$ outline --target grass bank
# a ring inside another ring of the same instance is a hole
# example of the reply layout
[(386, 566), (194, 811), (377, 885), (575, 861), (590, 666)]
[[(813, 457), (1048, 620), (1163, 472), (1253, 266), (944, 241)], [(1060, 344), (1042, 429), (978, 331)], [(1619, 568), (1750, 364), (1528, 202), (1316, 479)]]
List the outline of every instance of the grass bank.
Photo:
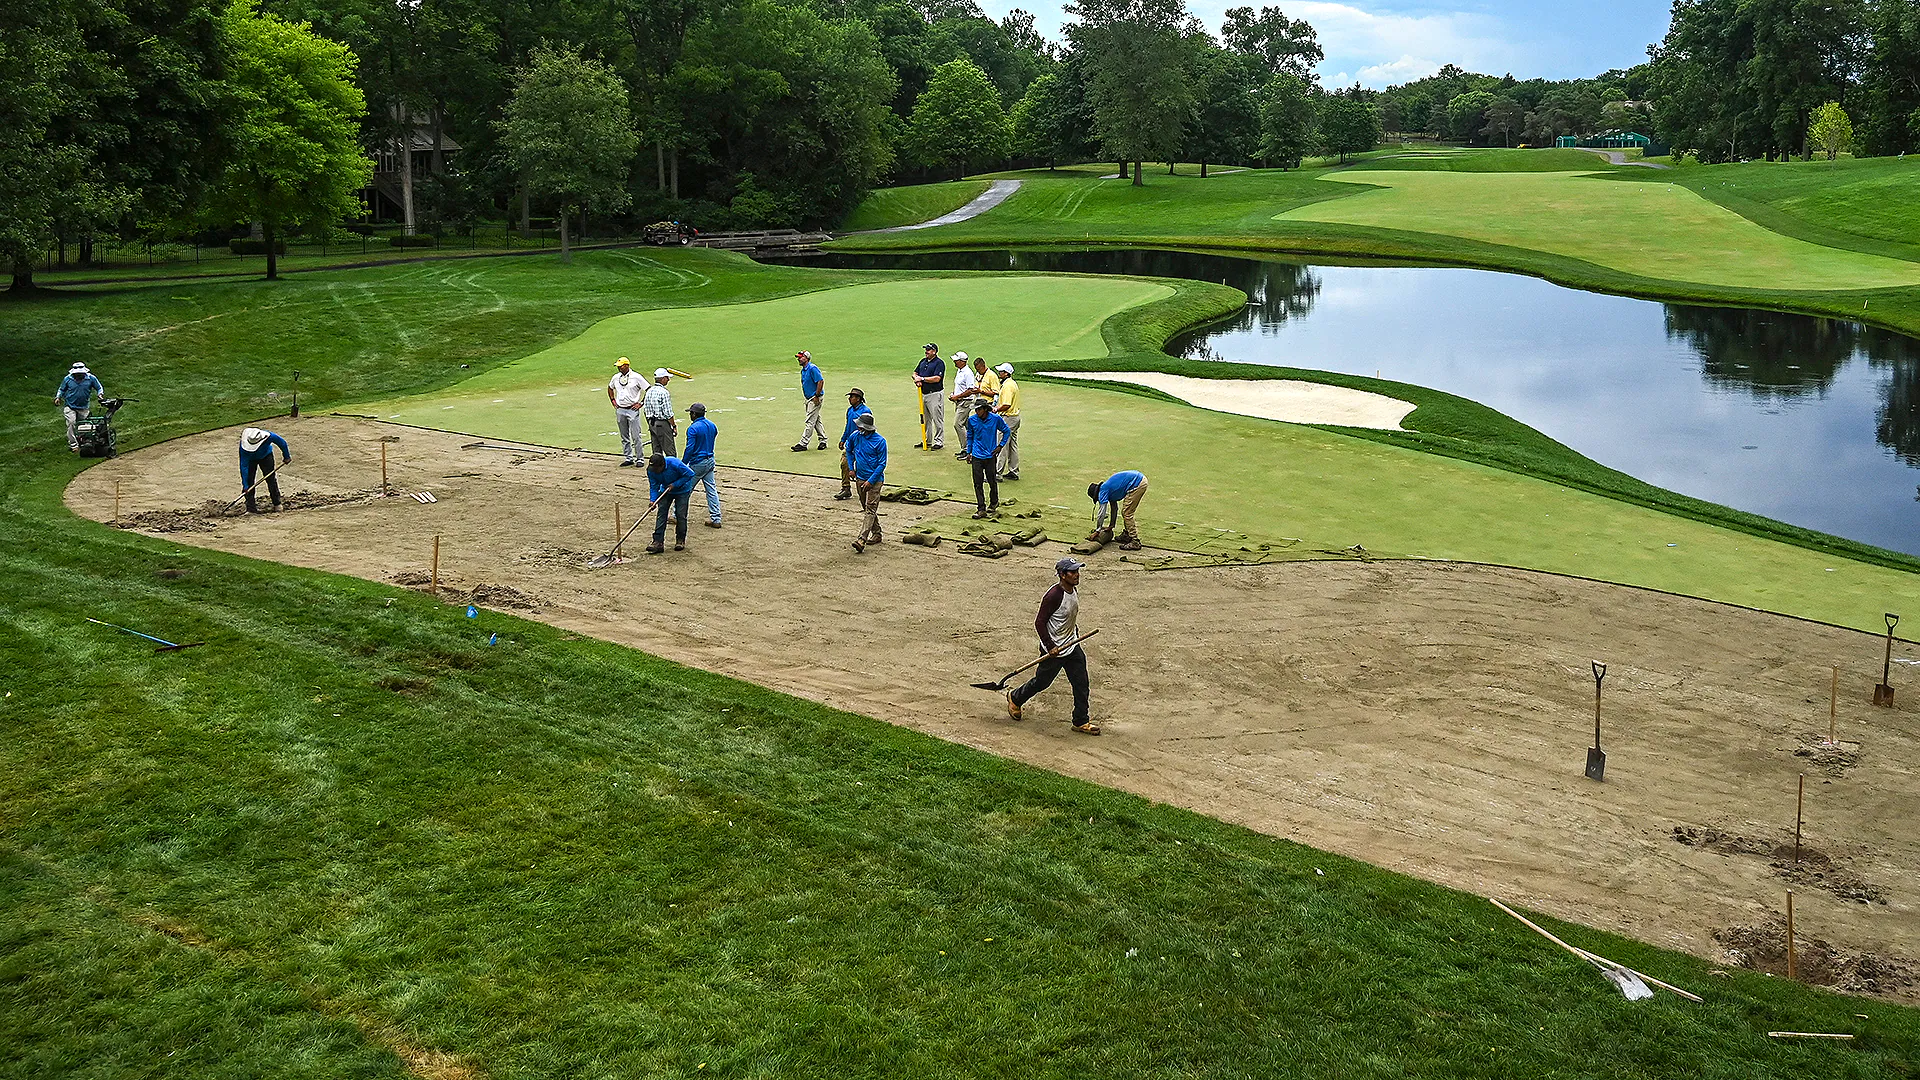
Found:
[(932, 220), (959, 208), (985, 192), (989, 186), (988, 180), (974, 180), (895, 187), (876, 190), (838, 226), (838, 230), (848, 232), (896, 227)]
[[(273, 413), (296, 365), (306, 409), (459, 383), (632, 311), (791, 298), (850, 279), (829, 273), (756, 270), (707, 252), (387, 269), (0, 303), (0, 625), (0, 825), (0, 1076), (409, 1076), (843, 1075), (1633, 1077), (1682, 1071), (1707, 1077), (1898, 1076), (1920, 1059), (1920, 1013), (1741, 973), (1715, 980), (1698, 960), (1564, 926), (1579, 943), (1712, 996), (1704, 1007), (1669, 998), (1629, 1006), (1584, 966), (1460, 894), (536, 624), (489, 614), (477, 627), (456, 610), (403, 590), (183, 547), (73, 520), (58, 497), (76, 470), (45, 400), (60, 369), (82, 358), (140, 404), (122, 416), (133, 444)], [(206, 646), (167, 655), (81, 620), (88, 615)], [(1860, 1032), (1845, 1046), (1767, 1040), (1779, 1028)]]

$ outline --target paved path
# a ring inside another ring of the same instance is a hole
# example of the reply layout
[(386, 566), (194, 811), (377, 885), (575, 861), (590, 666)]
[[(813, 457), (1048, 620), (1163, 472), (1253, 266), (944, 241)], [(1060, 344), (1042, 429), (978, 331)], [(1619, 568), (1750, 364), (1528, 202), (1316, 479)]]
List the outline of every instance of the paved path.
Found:
[(1629, 161), (1623, 152), (1610, 150), (1582, 147), (1577, 149), (1606, 158), (1611, 164), (1656, 169), (1671, 169), (1669, 165), (1636, 160)]
[(963, 206), (937, 218), (914, 224), (850, 233), (844, 235), (871, 235), (912, 231), (961, 222), (974, 218), (1001, 204), (1021, 187), (1021, 180), (998, 180), (992, 182), (987, 190)]

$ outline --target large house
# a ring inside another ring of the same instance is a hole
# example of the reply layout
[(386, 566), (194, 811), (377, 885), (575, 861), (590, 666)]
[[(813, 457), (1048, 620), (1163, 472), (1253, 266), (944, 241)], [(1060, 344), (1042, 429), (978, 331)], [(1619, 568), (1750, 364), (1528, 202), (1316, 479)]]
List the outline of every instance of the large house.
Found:
[(400, 222), (410, 235), (416, 223), (414, 190), (416, 182), (427, 177), (446, 174), (451, 156), (463, 149), (460, 145), (425, 119), (396, 108), (396, 135), (370, 155), (376, 163), (372, 183), (361, 191), (369, 222)]

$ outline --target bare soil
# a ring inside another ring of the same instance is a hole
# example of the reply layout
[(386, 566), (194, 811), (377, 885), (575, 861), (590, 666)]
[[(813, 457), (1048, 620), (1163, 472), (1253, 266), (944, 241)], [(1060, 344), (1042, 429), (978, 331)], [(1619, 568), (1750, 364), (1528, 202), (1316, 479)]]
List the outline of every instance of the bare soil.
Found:
[[(1910, 967), (1920, 953), (1919, 685), (1899, 685), (1893, 709), (1871, 706), (1883, 641), (1859, 632), (1654, 592), (1510, 569), (1434, 562), (1333, 561), (1147, 568), (1168, 553), (1094, 554), (1082, 585), (1082, 625), (1104, 630), (1089, 650), (1100, 739), (1069, 733), (1064, 684), (1030, 702), (1024, 724), (1008, 720), (1001, 697), (970, 688), (1032, 658), (1032, 613), (1066, 545), (1014, 546), (993, 560), (897, 541), (924, 521), (950, 515), (951, 505), (883, 504), (885, 542), (856, 555), (854, 503), (833, 501), (834, 481), (721, 467), (725, 527), (709, 530), (697, 495), (688, 552), (643, 556), (648, 527), (626, 543), (627, 563), (591, 572), (584, 562), (614, 545), (614, 501), (627, 522), (645, 502), (645, 474), (595, 454), (463, 448), (472, 438), (339, 417), (307, 417), (277, 427), (296, 446), (291, 488), (312, 493), (314, 506), (169, 534), (172, 541), (385, 581), (425, 582), (437, 534), (443, 594), (455, 603), (507, 608), (540, 620), (1452, 886), (1724, 962), (1768, 963), (1738, 928), (1766, 927), (1794, 887), (1798, 934), (1828, 950), (1831, 985), (1920, 1002)], [(233, 498), (235, 429), (170, 442), (102, 463), (76, 478), (65, 497), (76, 514), (107, 520), (118, 480), (124, 525)], [(1593, 726), (1592, 660), (1609, 664), (1603, 707), (1604, 784), (1581, 776)], [(1798, 776), (1808, 774), (1801, 867), (1780, 870), (1779, 846), (1791, 844)], [(1830, 665), (1840, 665), (1839, 759), (1824, 760), (1828, 687)], [(387, 448), (395, 491), (432, 490), (438, 503), (379, 497), (379, 440), (398, 436)]]

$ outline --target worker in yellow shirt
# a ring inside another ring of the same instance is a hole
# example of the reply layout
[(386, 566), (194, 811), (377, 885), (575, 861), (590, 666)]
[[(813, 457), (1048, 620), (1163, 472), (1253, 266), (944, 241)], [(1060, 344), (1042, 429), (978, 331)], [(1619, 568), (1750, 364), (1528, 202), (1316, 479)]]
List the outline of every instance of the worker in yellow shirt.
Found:
[(972, 360), (973, 369), (976, 376), (977, 384), (976, 397), (984, 396), (997, 399), (1000, 383), (998, 376), (988, 368), (983, 357), (975, 356)]
[(1017, 440), (1021, 422), (1019, 402), (1020, 389), (1014, 377), (1014, 367), (1009, 363), (1002, 363), (993, 370), (999, 377), (996, 413), (1002, 417), (1008, 426), (1009, 434), (1000, 452), (998, 465), (999, 479), (1004, 480), (1019, 480), (1019, 463)]

